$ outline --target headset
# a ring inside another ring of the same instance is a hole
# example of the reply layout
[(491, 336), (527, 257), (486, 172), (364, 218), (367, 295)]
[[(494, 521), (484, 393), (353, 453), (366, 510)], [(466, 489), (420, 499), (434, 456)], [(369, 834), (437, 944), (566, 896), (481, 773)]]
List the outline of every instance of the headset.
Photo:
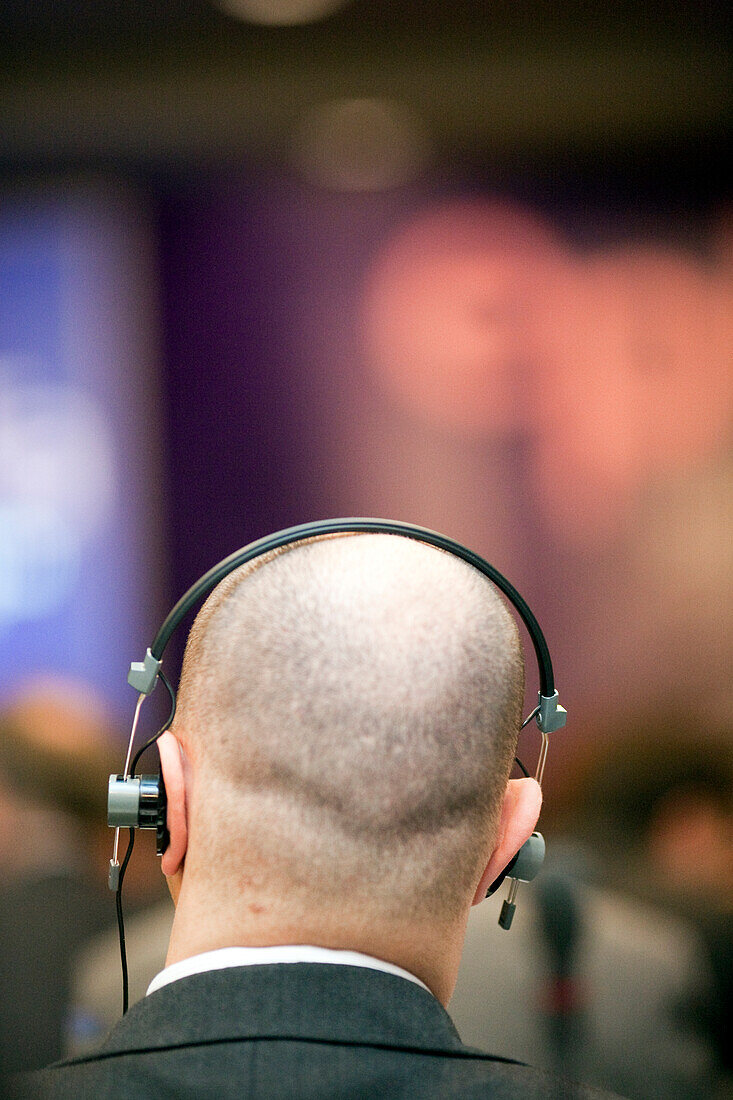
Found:
[[(534, 717), (542, 738), (535, 778), (541, 787), (548, 749), (548, 735), (566, 724), (567, 713), (559, 703), (548, 645), (534, 615), (521, 595), (495, 567), (463, 545), (433, 530), (396, 521), (366, 518), (339, 518), (290, 527), (250, 543), (216, 564), (185, 593), (167, 616), (141, 662), (132, 662), (127, 680), (138, 694), (123, 773), (108, 777), (108, 825), (115, 829), (113, 856), (109, 865), (108, 887), (115, 892), (123, 978), (123, 1014), (128, 1008), (128, 981), (122, 909), (122, 885), (134, 844), (135, 829), (156, 829), (156, 850), (161, 856), (170, 841), (166, 825), (166, 793), (162, 775), (134, 774), (141, 755), (172, 725), (176, 708), (176, 693), (161, 667), (165, 648), (180, 622), (230, 573), (254, 559), (303, 540), (338, 534), (375, 533), (406, 537), (439, 548), (467, 562), (494, 583), (514, 607), (528, 630), (536, 655), (539, 673), (538, 704), (521, 724), (523, 730)], [(511, 886), (498, 918), (501, 928), (511, 928), (519, 883), (532, 880), (541, 868), (546, 846), (541, 834), (535, 831), (487, 891), (487, 897), (494, 893), (508, 877)], [(160, 679), (170, 696), (170, 712), (163, 726), (132, 755), (133, 745), (143, 703)], [(118, 858), (120, 828), (129, 827), (130, 839), (121, 865)], [(530, 775), (518, 759), (516, 761), (526, 777)]]

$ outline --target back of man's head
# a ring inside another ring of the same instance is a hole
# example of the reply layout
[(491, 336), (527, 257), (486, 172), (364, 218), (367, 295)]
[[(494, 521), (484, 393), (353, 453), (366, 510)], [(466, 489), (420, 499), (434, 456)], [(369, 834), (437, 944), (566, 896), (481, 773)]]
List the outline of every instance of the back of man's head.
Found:
[(470, 565), (433, 547), (400, 536), (360, 534), (304, 541), (237, 570), (218, 586), (199, 613), (187, 643), (175, 729), (191, 762), (187, 871), (216, 883), (223, 879), (273, 895), (284, 893), (307, 905), (370, 905), (386, 915), (452, 917), (476, 885), (495, 837), (501, 803), (514, 752), (523, 696), (523, 662), (515, 622), (492, 585)]

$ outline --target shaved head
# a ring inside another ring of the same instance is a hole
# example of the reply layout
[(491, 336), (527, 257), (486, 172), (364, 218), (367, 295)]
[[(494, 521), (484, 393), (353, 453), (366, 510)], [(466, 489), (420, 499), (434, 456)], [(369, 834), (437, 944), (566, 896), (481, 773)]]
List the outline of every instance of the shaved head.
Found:
[(189, 806), (190, 854), (200, 875), (241, 877), (257, 868), (258, 886), (320, 899), (323, 904), (368, 902), (389, 912), (449, 914), (469, 888), (476, 885), (494, 837), (520, 723), (523, 694), (523, 663), (516, 625), (499, 594), (482, 574), (455, 556), (409, 538), (380, 534), (352, 534), (302, 541), (237, 569), (214, 590), (196, 619), (186, 647), (175, 729), (190, 757), (194, 777)]

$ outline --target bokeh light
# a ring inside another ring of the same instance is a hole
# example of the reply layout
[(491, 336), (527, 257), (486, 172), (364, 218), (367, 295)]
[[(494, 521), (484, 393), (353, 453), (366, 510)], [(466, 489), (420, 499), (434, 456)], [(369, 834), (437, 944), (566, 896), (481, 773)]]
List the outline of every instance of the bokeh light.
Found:
[(362, 311), (363, 340), (368, 366), (377, 373), (386, 391), (421, 415), (452, 427), (481, 434), (529, 431), (537, 413), (532, 400), (533, 375), (536, 371), (538, 302), (565, 262), (562, 246), (548, 225), (531, 212), (508, 203), (481, 201), (443, 205), (417, 216), (387, 244), (373, 264), (366, 281)]
[(346, 6), (349, 0), (215, 0), (217, 6), (235, 18), (263, 25), (274, 26), (288, 26), (305, 24), (319, 20)]
[(539, 430), (535, 472), (540, 498), (565, 535), (582, 541), (601, 539), (617, 525), (620, 516), (637, 502), (647, 485), (701, 465), (724, 451), (731, 423), (731, 304), (729, 283), (721, 274), (677, 250), (637, 246), (617, 249), (577, 261), (566, 284), (551, 288), (546, 315), (548, 342), (546, 359), (537, 380), (549, 422), (562, 426), (556, 434)]
[(418, 118), (402, 104), (382, 99), (352, 99), (329, 102), (314, 107), (303, 120), (295, 142), (294, 162), (306, 178), (317, 185), (344, 191), (376, 191), (405, 184), (423, 169), (427, 160), (427, 142)]

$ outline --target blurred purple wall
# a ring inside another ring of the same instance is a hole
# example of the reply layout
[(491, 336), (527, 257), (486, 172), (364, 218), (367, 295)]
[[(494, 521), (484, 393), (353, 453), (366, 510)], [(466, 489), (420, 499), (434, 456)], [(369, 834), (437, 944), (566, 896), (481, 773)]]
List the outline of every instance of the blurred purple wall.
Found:
[(163, 308), (165, 328), (164, 373), (170, 478), (169, 542), (175, 591), (181, 591), (219, 558), (266, 532), (304, 519), (321, 505), (305, 428), (311, 411), (303, 407), (300, 365), (290, 352), (288, 318), (293, 280), (287, 257), (275, 247), (273, 226), (267, 223), (267, 203), (257, 188), (211, 185), (197, 187), (164, 202), (161, 221)]

